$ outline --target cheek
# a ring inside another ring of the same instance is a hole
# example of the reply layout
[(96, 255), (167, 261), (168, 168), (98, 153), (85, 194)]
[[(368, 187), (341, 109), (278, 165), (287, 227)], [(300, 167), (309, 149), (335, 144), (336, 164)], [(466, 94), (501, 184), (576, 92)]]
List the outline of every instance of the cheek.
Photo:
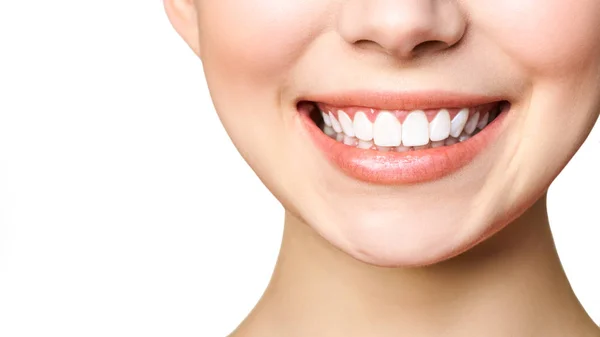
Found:
[(567, 1), (561, 0), (506, 0), (502, 1), (486, 0), (484, 1), (470, 1), (468, 5), (474, 23), (481, 27), (487, 36), (505, 52), (533, 74), (564, 74), (588, 65), (592, 59), (599, 57), (600, 37), (600, 1), (594, 0)]
[(317, 0), (200, 0), (199, 12), (200, 36), (203, 62), (213, 63), (233, 77), (244, 77), (253, 82), (263, 79), (280, 78), (292, 66), (318, 32), (325, 21), (329, 1)]

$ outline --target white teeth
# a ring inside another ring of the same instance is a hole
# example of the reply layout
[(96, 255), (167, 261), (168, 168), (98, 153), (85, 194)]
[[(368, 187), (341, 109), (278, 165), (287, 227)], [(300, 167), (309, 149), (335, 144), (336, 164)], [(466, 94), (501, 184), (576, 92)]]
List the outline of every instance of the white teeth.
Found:
[(333, 138), (335, 138), (337, 134), (333, 128), (329, 126), (325, 126), (323, 130), (325, 134)]
[(355, 134), (357, 138), (365, 141), (369, 141), (373, 139), (373, 125), (367, 117), (364, 112), (358, 111), (354, 117), (354, 121), (353, 125)]
[(477, 126), (477, 123), (479, 123), (479, 112), (476, 112), (473, 116), (469, 117), (469, 119), (465, 125), (465, 130), (464, 130), (467, 134), (471, 135)]
[(350, 137), (354, 137), (355, 135), (352, 121), (349, 117), (345, 112), (340, 110), (339, 112), (338, 110), (338, 117), (343, 131), (346, 135)]
[(356, 138), (345, 135), (343, 139), (343, 143), (346, 145), (352, 146), (356, 146), (358, 142)]
[(465, 132), (470, 135), (474, 132), (479, 121), (479, 116), (480, 116), (479, 112), (476, 112), (475, 114), (470, 117), (465, 126), (464, 129)]
[(399, 146), (394, 149), (398, 152), (405, 152), (410, 151), (410, 147), (403, 146)]
[(359, 139), (357, 147), (361, 149), (369, 149), (373, 146), (373, 142), (372, 141), (368, 141), (360, 140)]
[(383, 146), (377, 146), (377, 150), (383, 152), (389, 152), (393, 150), (393, 147)]
[(333, 129), (338, 133), (342, 132), (342, 129), (340, 124), (333, 114), (330, 111), (329, 113), (330, 121), (331, 121)]
[(438, 148), (444, 146), (449, 146), (466, 141), (481, 131), (497, 114), (496, 110), (489, 111), (483, 114), (473, 108), (471, 116), (469, 108), (462, 108), (452, 120), (448, 109), (440, 109), (430, 123), (425, 112), (421, 110), (416, 110), (409, 113), (401, 124), (395, 113), (388, 111), (380, 111), (374, 123), (370, 121), (364, 110), (355, 112), (353, 120), (344, 110), (337, 110), (337, 116), (332, 112), (321, 111), (324, 123), (323, 132), (328, 136), (346, 145), (362, 149), (376, 150), (386, 152), (393, 151), (397, 152), (418, 151), (431, 148)]
[(429, 143), (429, 124), (426, 116), (423, 111), (418, 110), (410, 113), (406, 118), (402, 126), (402, 145), (407, 146), (421, 146), (425, 145)]
[(465, 109), (460, 110), (459, 112), (454, 118), (451, 122), (451, 128), (450, 135), (455, 138), (459, 136), (462, 132), (464, 128), (468, 118), (468, 114), (469, 110), (465, 108)]
[(477, 125), (478, 130), (479, 129), (483, 129), (487, 124), (489, 119), (489, 112), (486, 112), (482, 118), (479, 121)]
[(448, 111), (444, 109), (441, 109), (429, 125), (429, 132), (431, 141), (435, 142), (436, 141), (440, 141), (445, 139), (449, 137), (450, 133), (451, 123), (450, 116)]
[(324, 122), (326, 126), (331, 127), (332, 125), (331, 120), (329, 116), (329, 115), (323, 112), (321, 112)]
[(399, 121), (392, 113), (388, 112), (380, 112), (373, 126), (374, 143), (379, 146), (397, 146), (401, 144), (402, 136), (402, 127)]

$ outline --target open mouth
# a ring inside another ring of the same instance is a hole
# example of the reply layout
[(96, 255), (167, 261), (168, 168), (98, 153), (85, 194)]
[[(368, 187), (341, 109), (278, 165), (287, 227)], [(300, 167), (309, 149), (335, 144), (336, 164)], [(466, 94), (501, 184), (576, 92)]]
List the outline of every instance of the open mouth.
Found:
[(348, 146), (385, 152), (392, 151), (403, 152), (448, 146), (465, 141), (478, 134), (498, 116), (507, 102), (501, 101), (472, 107), (406, 111), (398, 110), (377, 110), (372, 108), (350, 107), (341, 108), (314, 102), (309, 102), (311, 111), (310, 116), (314, 123), (328, 136)]
[(464, 99), (460, 103), (443, 107), (442, 103), (426, 106), (421, 109), (383, 109), (371, 107), (345, 105), (323, 101), (302, 100), (298, 104), (298, 110), (315, 141), (332, 162), (353, 178), (373, 183), (394, 184), (423, 182), (443, 177), (468, 164), (496, 136), (499, 122), (512, 105), (507, 100), (488, 100), (480, 98), (474, 100)]

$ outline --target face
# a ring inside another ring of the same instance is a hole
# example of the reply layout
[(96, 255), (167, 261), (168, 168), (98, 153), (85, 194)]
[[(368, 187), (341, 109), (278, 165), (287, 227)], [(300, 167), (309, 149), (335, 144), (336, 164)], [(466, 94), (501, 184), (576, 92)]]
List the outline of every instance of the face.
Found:
[(435, 263), (460, 253), (507, 225), (537, 200), (587, 137), (598, 115), (600, 100), (600, 2), (595, 0), (504, 0), (423, 0), (195, 0), (195, 23), (176, 27), (192, 46), (197, 42), (214, 105), (230, 137), (246, 161), (287, 210), (305, 222), (330, 243), (359, 260), (381, 266), (408, 266)]

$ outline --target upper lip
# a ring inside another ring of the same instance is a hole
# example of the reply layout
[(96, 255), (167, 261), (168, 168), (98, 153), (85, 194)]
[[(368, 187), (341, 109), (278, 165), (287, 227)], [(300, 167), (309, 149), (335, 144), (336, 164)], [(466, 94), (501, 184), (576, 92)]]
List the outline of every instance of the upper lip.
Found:
[(397, 92), (381, 91), (354, 91), (350, 92), (345, 92), (308, 95), (302, 97), (297, 101), (307, 101), (325, 104), (338, 107), (362, 107), (383, 110), (416, 110), (471, 107), (504, 100), (505, 98), (498, 96), (442, 91)]

